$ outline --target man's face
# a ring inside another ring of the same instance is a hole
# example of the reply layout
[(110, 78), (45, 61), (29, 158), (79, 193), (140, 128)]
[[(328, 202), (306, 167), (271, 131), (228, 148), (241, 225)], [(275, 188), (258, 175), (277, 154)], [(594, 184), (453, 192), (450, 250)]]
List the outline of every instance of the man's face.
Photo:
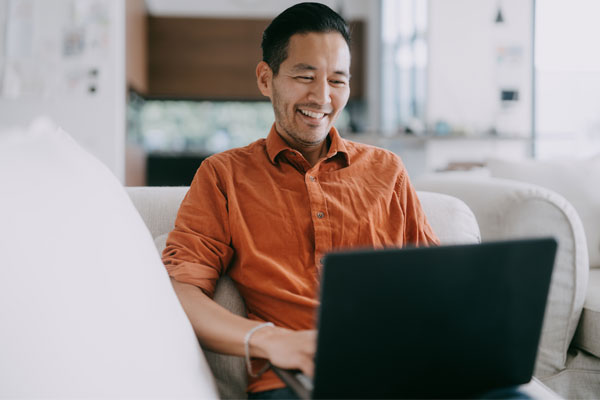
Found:
[[(272, 76), (272, 71), (263, 63), (263, 72), (267, 74), (261, 86), (261, 78), (259, 74), (259, 86), (262, 93), (270, 97), (275, 111), (276, 129), (292, 146), (311, 147), (316, 146), (323, 142), (338, 116), (347, 103), (350, 91), (349, 83), (350, 51), (344, 39), (338, 32), (320, 33), (294, 34), (289, 41), (286, 60), (281, 63), (277, 76)], [(256, 69), (258, 75), (261, 66)]]

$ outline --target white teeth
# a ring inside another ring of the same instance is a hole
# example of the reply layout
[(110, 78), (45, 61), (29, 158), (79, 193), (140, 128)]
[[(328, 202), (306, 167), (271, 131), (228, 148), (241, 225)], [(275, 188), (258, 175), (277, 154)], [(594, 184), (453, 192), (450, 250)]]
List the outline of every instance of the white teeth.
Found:
[(303, 114), (310, 117), (318, 119), (323, 117), (325, 114), (323, 113), (319, 113), (306, 110), (300, 110), (302, 109), (298, 110)]

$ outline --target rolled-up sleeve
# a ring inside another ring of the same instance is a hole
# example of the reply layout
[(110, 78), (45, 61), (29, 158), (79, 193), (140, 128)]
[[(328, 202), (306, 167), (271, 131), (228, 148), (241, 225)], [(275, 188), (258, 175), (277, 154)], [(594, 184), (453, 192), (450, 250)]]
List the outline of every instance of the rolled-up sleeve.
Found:
[(203, 162), (196, 173), (189, 190), (180, 206), (173, 231), (169, 233), (162, 257), (163, 262), (170, 276), (178, 281), (195, 285), (205, 292), (208, 296), (213, 297), (217, 279), (225, 272), (232, 258), (233, 254), (229, 224), (226, 190), (221, 184), (210, 158)]

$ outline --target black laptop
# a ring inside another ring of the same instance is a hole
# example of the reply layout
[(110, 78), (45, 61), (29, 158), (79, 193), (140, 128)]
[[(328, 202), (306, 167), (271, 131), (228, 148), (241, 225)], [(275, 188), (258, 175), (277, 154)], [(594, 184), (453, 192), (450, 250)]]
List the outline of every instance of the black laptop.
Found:
[(343, 252), (330, 254), (325, 257), (321, 288), (321, 303), (318, 319), (318, 336), (314, 381), (295, 371), (275, 370), (301, 398), (465, 398), (477, 396), (496, 388), (527, 383), (532, 377), (557, 244), (553, 238), (541, 238), (467, 245)]

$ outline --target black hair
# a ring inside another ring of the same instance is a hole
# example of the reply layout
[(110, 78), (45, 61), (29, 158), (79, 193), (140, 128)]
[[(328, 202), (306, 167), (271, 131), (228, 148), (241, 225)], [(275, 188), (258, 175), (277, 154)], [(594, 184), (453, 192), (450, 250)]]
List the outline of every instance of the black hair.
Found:
[(348, 25), (342, 17), (326, 5), (319, 3), (306, 2), (297, 4), (285, 10), (274, 19), (264, 31), (261, 44), (263, 55), (263, 61), (267, 63), (275, 75), (277, 75), (280, 65), (287, 57), (287, 50), (290, 37), (296, 34), (316, 32), (321, 33), (334, 32), (338, 32), (342, 35), (349, 47), (351, 39)]

